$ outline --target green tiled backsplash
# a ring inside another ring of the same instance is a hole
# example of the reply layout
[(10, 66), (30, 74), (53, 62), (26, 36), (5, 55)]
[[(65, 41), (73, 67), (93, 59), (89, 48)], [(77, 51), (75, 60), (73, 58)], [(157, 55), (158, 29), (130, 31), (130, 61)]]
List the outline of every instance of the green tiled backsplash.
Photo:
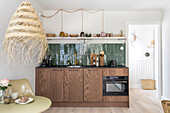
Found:
[[(109, 65), (111, 60), (116, 60), (119, 66), (120, 65), (125, 65), (126, 61), (126, 55), (125, 48), (126, 50), (125, 44), (49, 44), (50, 51), (49, 49), (47, 52), (47, 56), (52, 56), (53, 60), (53, 64), (56, 65), (67, 65), (67, 61), (70, 60), (72, 65), (74, 65), (75, 60), (75, 56), (74, 54), (76, 50), (77, 54), (77, 58), (76, 58), (79, 63), (79, 65), (90, 65), (90, 54), (94, 53), (99, 54), (100, 51), (104, 51), (105, 56), (104, 57), (105, 65)], [(119, 48), (123, 47), (124, 49), (122, 50)]]

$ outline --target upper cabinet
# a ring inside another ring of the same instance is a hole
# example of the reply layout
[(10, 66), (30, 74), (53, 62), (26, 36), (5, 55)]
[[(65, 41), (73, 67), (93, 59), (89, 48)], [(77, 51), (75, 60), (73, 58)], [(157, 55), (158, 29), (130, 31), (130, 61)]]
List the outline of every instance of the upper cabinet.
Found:
[(101, 102), (102, 100), (102, 90), (103, 92), (102, 87), (102, 69), (84, 69), (84, 101), (87, 102)]

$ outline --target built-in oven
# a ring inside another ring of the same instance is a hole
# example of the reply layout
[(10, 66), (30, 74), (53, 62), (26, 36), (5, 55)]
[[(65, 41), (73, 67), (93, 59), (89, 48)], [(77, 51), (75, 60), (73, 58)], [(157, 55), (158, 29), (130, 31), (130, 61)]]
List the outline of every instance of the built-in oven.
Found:
[(103, 79), (103, 96), (128, 96), (128, 76), (104, 76)]

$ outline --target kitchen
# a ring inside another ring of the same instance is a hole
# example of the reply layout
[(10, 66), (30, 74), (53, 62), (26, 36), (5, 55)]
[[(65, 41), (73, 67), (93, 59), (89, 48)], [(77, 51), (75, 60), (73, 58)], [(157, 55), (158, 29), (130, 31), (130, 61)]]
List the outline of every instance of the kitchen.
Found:
[[(154, 23), (158, 25), (162, 20), (162, 12), (159, 10), (131, 10), (123, 4), (118, 5), (114, 4), (114, 7), (110, 6), (108, 2), (103, 7), (99, 6), (93, 8), (89, 5), (85, 6), (84, 4), (89, 4), (86, 2), (78, 3), (79, 5), (72, 4), (72, 8), (68, 5), (64, 6), (63, 2), (56, 1), (56, 3), (49, 2), (48, 3), (44, 0), (42, 1), (31, 2), (35, 9), (42, 23), (45, 35), (43, 43), (47, 41), (47, 46), (42, 46), (43, 44), (38, 42), (32, 43), (32, 47), (36, 45), (35, 49), (32, 49), (32, 53), (26, 52), (27, 57), (26, 60), (34, 59), (28, 65), (22, 65), (25, 63), (15, 64), (15, 70), (12, 65), (7, 66), (5, 61), (4, 63), (2, 59), (2, 67), (0, 73), (4, 73), (7, 72), (7, 76), (3, 76), (0, 78), (7, 78), (11, 80), (19, 79), (24, 77), (28, 79), (36, 96), (44, 97), (50, 99), (51, 103), (51, 108), (45, 112), (54, 112), (58, 110), (62, 112), (71, 112), (70, 108), (73, 109), (82, 111), (82, 109), (97, 109), (97, 112), (102, 106), (105, 110), (109, 107), (110, 112), (119, 109), (118, 112), (122, 113), (128, 111), (130, 112), (134, 105), (136, 112), (141, 110), (146, 107), (145, 111), (149, 113), (149, 110), (146, 105), (154, 107), (156, 112), (162, 112), (160, 101), (153, 97), (149, 103), (144, 106), (138, 102), (141, 101), (145, 101), (148, 95), (139, 98), (136, 96), (140, 94), (143, 95), (149, 93), (149, 92), (142, 90), (140, 86), (136, 88), (132, 87), (130, 77), (133, 78), (129, 72), (130, 71), (137, 71), (129, 68), (129, 34), (128, 27), (129, 23), (148, 24)], [(21, 58), (16, 56), (15, 62), (19, 62), (18, 63), (24, 59), (24, 54)], [(33, 58), (28, 56), (36, 52), (38, 53)], [(152, 106), (151, 102), (155, 102), (158, 107)], [(7, 26), (3, 29), (3, 35), (7, 27)], [(10, 67), (14, 71), (7, 71)], [(17, 1), (17, 6), (15, 6), (15, 11), (19, 3)], [(14, 13), (10, 12), (10, 18)], [(23, 71), (17, 71), (22, 67)], [(137, 79), (134, 78), (138, 83), (140, 79)], [(46, 48), (42, 51), (38, 51), (43, 48)], [(158, 82), (158, 88), (161, 83)], [(100, 4), (104, 4), (101, 0)], [(7, 24), (10, 20), (10, 19), (8, 18)], [(137, 36), (137, 40), (141, 37)], [(130, 6), (132, 4), (126, 3)], [(116, 7), (122, 5), (122, 7)], [(43, 31), (41, 28), (41, 34)], [(37, 61), (41, 61), (38, 64)]]

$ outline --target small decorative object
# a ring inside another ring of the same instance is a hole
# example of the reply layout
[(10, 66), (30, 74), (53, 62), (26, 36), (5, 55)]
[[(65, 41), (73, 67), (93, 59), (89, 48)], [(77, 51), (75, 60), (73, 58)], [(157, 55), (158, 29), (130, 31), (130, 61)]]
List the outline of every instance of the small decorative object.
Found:
[(113, 33), (109, 33), (111, 34), (108, 36), (113, 37)]
[(18, 98), (19, 93), (12, 93), (11, 96), (13, 100), (14, 98), (14, 100)]
[(64, 32), (62, 30), (59, 35), (60, 37), (64, 37)]
[(150, 55), (149, 51), (148, 53), (147, 51), (145, 54), (146, 57), (149, 57)]
[(5, 92), (8, 87), (9, 86), (13, 86), (9, 84), (8, 85), (9, 81), (8, 79), (4, 79), (0, 81), (0, 103), (4, 103), (4, 98), (6, 94), (6, 92)]
[(97, 37), (100, 37), (100, 34), (97, 34)]
[(151, 44), (146, 48), (154, 48), (155, 44), (155, 40), (153, 40), (149, 43)]
[(91, 34), (86, 33), (86, 37), (91, 37), (93, 35)]
[(104, 66), (104, 51), (101, 51), (99, 56), (100, 58), (100, 66)]
[(170, 113), (170, 100), (163, 100), (161, 101), (164, 112), (165, 113)]
[(81, 32), (80, 35), (80, 37), (85, 37), (85, 33), (83, 32)]
[(106, 37), (109, 37), (109, 33), (106, 33)]
[(105, 32), (101, 32), (101, 37), (105, 37), (106, 36)]
[(9, 23), (6, 33), (3, 43), (3, 52), (7, 55), (7, 59), (9, 63), (22, 63), (26, 64), (26, 63), (30, 64), (31, 63), (40, 63), (43, 59), (46, 53), (48, 46), (47, 39), (41, 22), (40, 21), (39, 17), (36, 13), (34, 8), (33, 8), (32, 4), (26, 1), (21, 4), (16, 11), (11, 20)]
[(93, 34), (93, 37), (97, 37), (97, 34)]
[(121, 30), (120, 33), (120, 37), (123, 37), (123, 30)]
[(11, 102), (11, 96), (5, 96), (4, 99), (4, 103), (6, 104), (10, 104)]
[(78, 34), (71, 34), (68, 36), (73, 37), (78, 37)]
[(68, 37), (68, 33), (64, 33), (64, 37)]
[(47, 37), (56, 37), (56, 34), (47, 33), (46, 36)]

